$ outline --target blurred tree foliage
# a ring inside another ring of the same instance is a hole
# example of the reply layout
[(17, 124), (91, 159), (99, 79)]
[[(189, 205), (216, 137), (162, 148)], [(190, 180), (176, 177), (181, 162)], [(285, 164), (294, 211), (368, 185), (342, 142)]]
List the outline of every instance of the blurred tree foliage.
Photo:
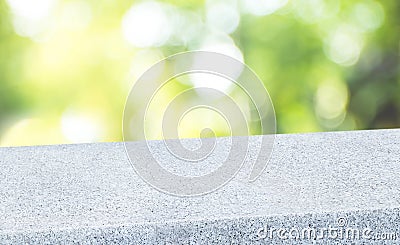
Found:
[(14, 112), (23, 110), (27, 106), (26, 103), (27, 98), (22, 97), (22, 91), (23, 89), (20, 83), (21, 78), (21, 74), (17, 72), (21, 64), (22, 56), (29, 43), (29, 40), (25, 40), (15, 35), (10, 24), (9, 15), (6, 9), (6, 5), (4, 2), (0, 2), (0, 42), (1, 46), (0, 53), (0, 120), (0, 129), (3, 129), (8, 118), (6, 118), (14, 113)]
[[(145, 69), (164, 57), (182, 51), (202, 49), (222, 52), (245, 61), (262, 79), (271, 96), (276, 111), (278, 132), (283, 133), (399, 127), (400, 123), (400, 89), (399, 68), (400, 2), (396, 0), (377, 1), (371, 0), (295, 0), (289, 1), (221, 0), (122, 1), (66, 0), (7, 0), (0, 3), (0, 145), (20, 145), (121, 140), (121, 124), (125, 100), (134, 82)], [(236, 87), (230, 93), (238, 92)]]

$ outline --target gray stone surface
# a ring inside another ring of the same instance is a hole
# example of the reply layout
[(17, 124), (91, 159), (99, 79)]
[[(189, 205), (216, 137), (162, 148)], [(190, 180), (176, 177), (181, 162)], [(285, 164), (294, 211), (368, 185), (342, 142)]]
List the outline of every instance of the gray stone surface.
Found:
[[(272, 158), (263, 174), (257, 181), (250, 183), (246, 181), (245, 174), (241, 173), (224, 187), (208, 195), (189, 198), (176, 197), (161, 193), (149, 186), (135, 173), (128, 160), (122, 143), (112, 143), (0, 148), (0, 244), (6, 244), (103, 243), (130, 244), (143, 243), (150, 244), (179, 243), (202, 244), (305, 243), (353, 243), (400, 244), (400, 129), (324, 133), (277, 135)], [(338, 229), (338, 232), (353, 229), (363, 233), (358, 237), (339, 237), (320, 230), (329, 227)], [(306, 228), (313, 229), (325, 237), (306, 237), (296, 240), (296, 229), (300, 232)], [(271, 227), (276, 229), (270, 238), (268, 231)], [(260, 136), (252, 137), (253, 143), (257, 144)], [(167, 166), (172, 159), (165, 159)], [(292, 230), (292, 238), (286, 231)]]

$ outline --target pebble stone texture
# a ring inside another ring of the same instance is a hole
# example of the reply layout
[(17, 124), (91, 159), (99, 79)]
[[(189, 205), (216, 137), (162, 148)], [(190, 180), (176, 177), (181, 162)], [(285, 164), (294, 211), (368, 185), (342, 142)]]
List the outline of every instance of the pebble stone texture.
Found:
[[(136, 175), (126, 156), (123, 143), (108, 143), (0, 148), (0, 244), (238, 244), (400, 244), (400, 129), (383, 130), (277, 135), (272, 157), (266, 169), (257, 181), (250, 183), (240, 174), (224, 187), (208, 195), (186, 198), (171, 196), (155, 190)], [(250, 139), (257, 143), (261, 136), (255, 136)]]

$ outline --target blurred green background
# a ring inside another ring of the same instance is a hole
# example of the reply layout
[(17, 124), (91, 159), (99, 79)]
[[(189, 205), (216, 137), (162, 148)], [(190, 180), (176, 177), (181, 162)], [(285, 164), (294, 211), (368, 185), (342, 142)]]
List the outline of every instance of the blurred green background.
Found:
[[(290, 133), (400, 127), (400, 85), (399, 68), (400, 0), (375, 1), (371, 0), (212, 0), (130, 1), (95, 0), (0, 0), (0, 145), (5, 146), (87, 142), (122, 141), (122, 118), (125, 100), (136, 79), (150, 66), (164, 57), (187, 50), (210, 50), (224, 53), (245, 62), (260, 76), (269, 92), (275, 107), (278, 133)], [(184, 128), (183, 137), (197, 136), (196, 128)]]

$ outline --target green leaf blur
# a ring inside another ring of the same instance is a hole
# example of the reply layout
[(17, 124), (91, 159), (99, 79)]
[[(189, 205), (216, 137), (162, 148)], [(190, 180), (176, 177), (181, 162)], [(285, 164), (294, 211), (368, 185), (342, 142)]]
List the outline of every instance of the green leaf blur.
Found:
[[(122, 141), (122, 119), (125, 100), (136, 79), (150, 66), (164, 57), (180, 52), (201, 49), (224, 52), (242, 60), (260, 76), (269, 92), (275, 107), (278, 133), (288, 133), (400, 127), (400, 89), (399, 68), (400, 2), (395, 0), (376, 1), (372, 0), (280, 0), (268, 1), (246, 0), (173, 0), (169, 1), (43, 0), (7, 0), (0, 2), (0, 140), (1, 146), (112, 141)], [(168, 97), (189, 85), (183, 82), (170, 88)], [(214, 125), (218, 136), (226, 135), (226, 129), (219, 121)], [(184, 128), (183, 137), (196, 137), (198, 129)], [(251, 130), (251, 134), (259, 133), (256, 127)], [(233, 88), (231, 94), (238, 93), (237, 88)], [(156, 133), (153, 138), (161, 138)]]

